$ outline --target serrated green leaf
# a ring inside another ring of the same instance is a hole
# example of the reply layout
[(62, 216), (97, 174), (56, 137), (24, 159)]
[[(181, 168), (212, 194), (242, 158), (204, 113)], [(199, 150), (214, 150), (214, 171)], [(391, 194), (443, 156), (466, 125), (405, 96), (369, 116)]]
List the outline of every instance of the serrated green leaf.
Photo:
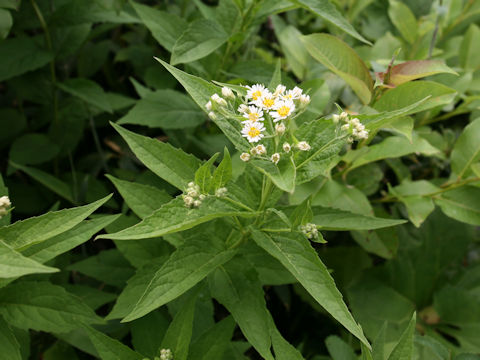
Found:
[(178, 188), (183, 190), (189, 182), (193, 180), (197, 169), (201, 164), (200, 160), (194, 156), (184, 152), (180, 149), (175, 148), (169, 144), (151, 138), (136, 134), (118, 125), (110, 123), (120, 134), (125, 140), (135, 154), (144, 164), (148, 168), (160, 177)]
[(199, 208), (190, 208), (186, 207), (182, 199), (177, 198), (164, 205), (140, 223), (132, 227), (113, 234), (103, 234), (97, 237), (118, 240), (128, 240), (152, 238), (188, 229), (200, 224), (217, 218), (229, 216), (251, 217), (257, 214), (252, 211), (245, 211), (245, 209), (234, 205), (225, 199), (208, 196), (202, 203)]
[(229, 36), (221, 26), (217, 22), (205, 19), (199, 19), (190, 23), (183, 34), (177, 40), (172, 50), (171, 63), (173, 65), (184, 63), (188, 63), (205, 57), (220, 47), (228, 40)]
[(480, 226), (480, 188), (475, 186), (465, 186), (443, 193), (439, 196), (434, 197), (436, 203), (446, 215), (457, 220), (473, 225)]
[(64, 91), (70, 94), (79, 98), (87, 103), (92, 105), (100, 109), (109, 113), (112, 113), (111, 105), (103, 89), (95, 82), (91, 80), (82, 78), (73, 78), (65, 80), (63, 83), (57, 83), (57, 86)]
[(413, 341), (414, 339), (415, 326), (416, 322), (416, 313), (415, 311), (407, 327), (403, 333), (399, 341), (393, 350), (388, 359), (389, 360), (408, 360), (412, 359), (413, 355), (414, 345)]
[(118, 360), (122, 359), (135, 360), (140, 360), (144, 359), (144, 356), (132, 350), (127, 346), (90, 326), (83, 325), (82, 327), (88, 336), (100, 356), (102, 360)]
[(337, 288), (333, 279), (313, 248), (305, 237), (299, 234), (293, 233), (287, 233), (273, 237), (264, 233), (257, 231), (253, 231), (252, 234), (254, 240), (257, 244), (282, 263), (320, 305), (347, 329), (370, 349), (370, 345), (365, 337), (361, 328), (355, 321), (344, 302), (341, 294)]
[(281, 158), (279, 163), (275, 164), (271, 161), (267, 160), (255, 159), (251, 161), (252, 165), (261, 172), (272, 180), (273, 183), (280, 189), (287, 192), (292, 193), (295, 188), (296, 170), (294, 162), (292, 157), (287, 155)]
[(37, 217), (33, 217), (22, 221), (19, 221), (11, 225), (0, 228), (0, 239), (15, 249), (23, 248), (44, 241), (71, 229), (94, 212), (97, 209), (110, 199), (111, 195), (87, 205), (48, 213)]
[(389, 5), (388, 14), (392, 22), (398, 30), (404, 39), (408, 41), (411, 45), (416, 40), (418, 29), (417, 21), (414, 15), (407, 5), (399, 1), (394, 0), (390, 0)]
[(1, 357), (6, 360), (23, 360), (20, 352), (20, 346), (14, 334), (10, 328), (7, 322), (0, 316), (0, 342), (2, 345), (2, 352)]
[(216, 159), (219, 155), (219, 153), (216, 153), (204, 164), (200, 166), (200, 168), (196, 171), (195, 176), (195, 184), (199, 186), (201, 193), (205, 194), (209, 194), (212, 184), (213, 176), (212, 178), (211, 169)]
[(228, 316), (214, 325), (204, 333), (191, 345), (189, 353), (189, 360), (199, 360), (222, 359), (224, 352), (228, 347), (235, 328), (235, 322), (231, 316)]
[(31, 329), (39, 331), (63, 333), (76, 329), (79, 323), (97, 324), (102, 323), (102, 319), (97, 316), (90, 307), (85, 304), (77, 297), (67, 292), (62, 287), (45, 282), (26, 282), (17, 282), (0, 289), (0, 312), (9, 323), (16, 327), (23, 329)]
[(480, 160), (480, 118), (478, 118), (465, 127), (462, 133), (457, 140), (453, 148), (451, 155), (451, 163), (452, 171), (460, 178), (465, 177), (471, 174), (470, 167), (476, 162)]
[(334, 4), (333, 4), (328, 0), (289, 0), (292, 2), (305, 8), (319, 16), (323, 19), (338, 27), (345, 32), (351, 36), (367, 44), (370, 44), (370, 42), (357, 32), (347, 20), (339, 13)]
[(300, 352), (296, 348), (283, 338), (278, 330), (275, 326), (272, 326), (270, 331), (271, 335), (272, 343), (276, 358), (276, 360), (304, 360), (304, 358)]
[(311, 198), (309, 197), (296, 207), (290, 216), (292, 230), (296, 230), (300, 225), (304, 225), (312, 221), (313, 215), (311, 208)]
[(24, 256), (0, 240), (0, 278), (12, 278), (35, 273), (50, 273), (59, 271), (59, 269), (45, 266), (29, 258)]
[(227, 148), (225, 146), (224, 152), (224, 156), (221, 162), (218, 167), (214, 170), (212, 183), (214, 183), (212, 187), (214, 191), (224, 186), (231, 180), (232, 176), (232, 163), (231, 159), (230, 154)]
[(368, 104), (371, 99), (373, 86), (373, 82), (368, 69), (363, 61), (351, 47), (336, 37), (328, 34), (312, 34), (301, 37), (301, 39), (310, 55), (344, 80), (350, 85), (353, 90), (364, 104)]
[(118, 179), (110, 175), (106, 175), (109, 180), (113, 183), (132, 211), (142, 219), (150, 215), (164, 204), (171, 200), (171, 196), (165, 191), (152, 186)]

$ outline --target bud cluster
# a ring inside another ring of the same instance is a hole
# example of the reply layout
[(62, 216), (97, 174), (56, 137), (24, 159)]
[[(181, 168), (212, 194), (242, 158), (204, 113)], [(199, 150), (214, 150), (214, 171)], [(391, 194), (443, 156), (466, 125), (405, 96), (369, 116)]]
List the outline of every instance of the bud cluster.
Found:
[(339, 115), (336, 114), (332, 116), (333, 123), (337, 124), (340, 122), (345, 123), (341, 126), (341, 130), (346, 132), (351, 135), (348, 139), (349, 142), (353, 142), (355, 140), (368, 139), (368, 130), (366, 130), (364, 125), (360, 121), (358, 118), (350, 118), (347, 112), (343, 112)]
[(201, 194), (200, 189), (200, 187), (193, 182), (189, 182), (188, 185), (186, 192), (184, 195), (182, 195), (185, 206), (190, 207), (188, 208), (194, 207), (196, 208), (200, 206), (205, 198), (205, 195)]
[(220, 187), (222, 188), (218, 188), (215, 192), (215, 196), (218, 197), (223, 197), (227, 195), (228, 191), (229, 190), (225, 187)]
[(8, 214), (8, 212), (7, 207), (8, 209), (11, 205), (11, 202), (8, 196), (4, 196), (0, 197), (0, 218)]
[(175, 359), (173, 357), (172, 351), (169, 349), (161, 349), (160, 352), (160, 360), (171, 360)]
[(304, 234), (305, 234), (308, 239), (313, 240), (314, 240), (318, 239), (318, 230), (315, 224), (311, 223), (306, 223), (308, 224), (302, 225), (300, 227), (300, 231)]

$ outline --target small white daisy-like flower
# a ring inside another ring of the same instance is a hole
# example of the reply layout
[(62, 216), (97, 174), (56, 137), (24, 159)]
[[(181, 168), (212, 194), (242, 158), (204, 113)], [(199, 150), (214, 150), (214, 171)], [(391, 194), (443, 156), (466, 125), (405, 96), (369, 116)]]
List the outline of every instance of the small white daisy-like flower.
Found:
[(303, 92), (303, 90), (298, 87), (294, 87), (294, 89), (290, 90), (288, 90), (282, 97), (285, 101), (299, 99)]
[(275, 96), (273, 97), (277, 97), (282, 94), (286, 91), (286, 86), (281, 84), (277, 85), (277, 86), (273, 95)]
[(245, 162), (248, 162), (249, 161), (251, 156), (250, 155), (249, 153), (244, 153), (246, 152), (242, 153), (240, 156), (240, 159)]
[(241, 113), (246, 113), (250, 110), (249, 109), (248, 105), (244, 104), (241, 104), (237, 109), (238, 112)]
[(211, 111), (211, 112), (208, 113), (208, 117), (213, 120), (216, 120), (217, 119), (217, 115), (215, 113)]
[(291, 150), (291, 145), (288, 143), (284, 143), (282, 147), (283, 147), (283, 150), (287, 153), (289, 153)]
[(246, 97), (247, 99), (251, 99), (254, 101), (258, 100), (260, 98), (267, 92), (268, 92), (268, 88), (267, 90), (264, 85), (260, 84), (256, 84), (254, 85), (245, 87), (248, 89)]
[(263, 121), (264, 120), (263, 115), (263, 111), (255, 106), (249, 106), (247, 112), (242, 116), (248, 120), (243, 121), (242, 123)]
[(222, 90), (222, 94), (224, 97), (234, 99), (235, 97), (234, 93), (233, 92), (230, 88), (226, 87), (222, 87), (221, 92)]
[(308, 151), (312, 148), (311, 147), (308, 143), (309, 142), (304, 141), (300, 141), (296, 146), (299, 150), (304, 151)]
[(252, 143), (260, 141), (264, 136), (265, 135), (261, 133), (265, 130), (264, 124), (260, 122), (250, 123), (252, 122), (247, 122), (241, 132), (242, 132), (242, 136), (247, 138), (248, 141)]
[(280, 154), (279, 153), (275, 153), (270, 157), (272, 158), (270, 158), (273, 163), (276, 164), (279, 162), (280, 158)]
[(258, 107), (263, 109), (266, 110), (271, 110), (274, 108), (276, 101), (274, 95), (269, 92), (266, 92), (263, 96), (254, 102)]
[(280, 124), (276, 124), (275, 127), (276, 134), (280, 135), (280, 136), (284, 134), (286, 130), (286, 128), (284, 124), (282, 123), (278, 123)]
[(212, 105), (211, 101), (209, 101), (205, 104), (205, 108), (209, 111), (212, 110)]
[(264, 145), (262, 144), (260, 144), (255, 147), (256, 154), (261, 155), (266, 154), (266, 149)]
[(215, 196), (219, 197), (223, 197), (224, 196), (227, 194), (228, 190), (226, 187), (222, 187), (218, 189), (217, 189), (215, 193)]
[(274, 109), (275, 111), (270, 113), (274, 120), (274, 122), (277, 122), (288, 117), (289, 116), (295, 111), (295, 104), (290, 100), (286, 101), (279, 101), (275, 104)]
[(309, 104), (311, 100), (309, 95), (302, 94), (301, 96), (300, 94), (299, 100), (302, 105), (307, 105)]

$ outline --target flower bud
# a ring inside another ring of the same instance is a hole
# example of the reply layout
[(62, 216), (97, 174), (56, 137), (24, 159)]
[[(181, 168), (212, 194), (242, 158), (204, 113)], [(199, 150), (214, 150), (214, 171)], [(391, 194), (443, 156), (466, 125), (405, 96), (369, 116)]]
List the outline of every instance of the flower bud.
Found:
[(184, 196), (183, 199), (186, 206), (189, 207), (194, 204), (194, 199), (190, 196)]
[(334, 124), (338, 124), (338, 123), (340, 120), (340, 116), (336, 114), (335, 114), (333, 115), (332, 116), (332, 120)]
[(287, 153), (289, 153), (291, 150), (291, 145), (288, 143), (284, 143), (283, 146), (283, 150)]
[(249, 112), (249, 108), (246, 104), (243, 104), (239, 105), (239, 106), (237, 110), (239, 113), (243, 113), (244, 114), (248, 112)]
[(212, 105), (211, 101), (209, 101), (205, 104), (205, 108), (209, 111), (213, 110), (212, 109)]
[(222, 94), (224, 97), (234, 99), (235, 97), (234, 93), (233, 92), (230, 88), (226, 87), (222, 87)]
[(302, 94), (299, 99), (300, 103), (303, 105), (307, 105), (309, 104), (311, 100), (309, 95)]
[(208, 116), (211, 120), (215, 120), (217, 119), (217, 115), (213, 112), (209, 112), (208, 115)]
[(311, 147), (306, 141), (302, 141), (300, 142), (296, 145), (299, 150), (304, 151), (308, 151), (312, 148)]
[(202, 203), (202, 201), (200, 200), (196, 200), (193, 202), (193, 206), (195, 207), (199, 207)]
[(273, 97), (275, 97), (285, 92), (286, 88), (286, 86), (281, 84), (280, 84), (278, 85), (277, 85), (276, 89), (273, 95), (275, 96)]
[(260, 144), (255, 147), (256, 153), (256, 154), (261, 155), (266, 154), (266, 149), (264, 145)]
[(277, 164), (279, 162), (280, 158), (280, 154), (278, 153), (274, 153), (271, 157), (271, 161), (275, 164)]
[(276, 134), (280, 135), (280, 136), (284, 134), (286, 130), (286, 128), (284, 124), (282, 123), (278, 123), (280, 124), (276, 124), (275, 127)]
[(249, 153), (244, 153), (246, 152), (242, 153), (240, 156), (240, 159), (245, 162), (248, 162), (249, 161), (251, 156), (250, 155)]

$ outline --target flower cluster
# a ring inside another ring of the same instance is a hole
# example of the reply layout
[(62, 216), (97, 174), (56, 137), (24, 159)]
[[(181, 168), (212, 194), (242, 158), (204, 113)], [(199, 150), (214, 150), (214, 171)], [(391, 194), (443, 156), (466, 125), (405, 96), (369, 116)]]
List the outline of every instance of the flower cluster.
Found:
[(341, 130), (346, 131), (350, 135), (347, 140), (351, 143), (355, 140), (367, 139), (369, 134), (365, 127), (358, 118), (351, 118), (345, 111), (340, 114), (336, 114), (332, 116), (332, 119), (335, 124), (337, 124), (341, 122), (344, 123), (341, 127)]
[(241, 134), (251, 143), (255, 144), (268, 139), (274, 139), (273, 151), (268, 156), (266, 144), (258, 144), (240, 155), (241, 160), (248, 161), (253, 157), (267, 159), (275, 164), (280, 162), (282, 149), (285, 155), (293, 150), (308, 151), (312, 148), (306, 141), (298, 141), (293, 138), (293, 146), (283, 138), (287, 131), (290, 119), (302, 112), (310, 101), (309, 95), (303, 94), (303, 90), (298, 87), (289, 90), (283, 85), (279, 84), (273, 92), (260, 83), (255, 85), (243, 87), (243, 91), (236, 91), (244, 95), (237, 97), (229, 87), (222, 87), (222, 97), (217, 94), (213, 94), (205, 106), (209, 112), (209, 117), (217, 120), (217, 112), (225, 116), (238, 119), (242, 126)]
[(3, 196), (1, 197), (0, 198), (0, 218), (8, 214), (8, 212), (7, 208), (11, 206), (11, 202), (8, 196)]
[(311, 223), (307, 223), (307, 224), (300, 226), (300, 231), (304, 234), (305, 234), (307, 238), (311, 240), (315, 240), (318, 239), (318, 230), (315, 224)]
[(198, 207), (203, 203), (201, 202), (205, 199), (205, 195), (201, 194), (200, 189), (200, 187), (193, 182), (189, 182), (188, 185), (186, 192), (187, 193), (183, 195), (183, 200), (186, 206), (190, 208), (191, 207)]
[(173, 360), (173, 355), (171, 350), (169, 349), (161, 349), (160, 352), (160, 360)]

